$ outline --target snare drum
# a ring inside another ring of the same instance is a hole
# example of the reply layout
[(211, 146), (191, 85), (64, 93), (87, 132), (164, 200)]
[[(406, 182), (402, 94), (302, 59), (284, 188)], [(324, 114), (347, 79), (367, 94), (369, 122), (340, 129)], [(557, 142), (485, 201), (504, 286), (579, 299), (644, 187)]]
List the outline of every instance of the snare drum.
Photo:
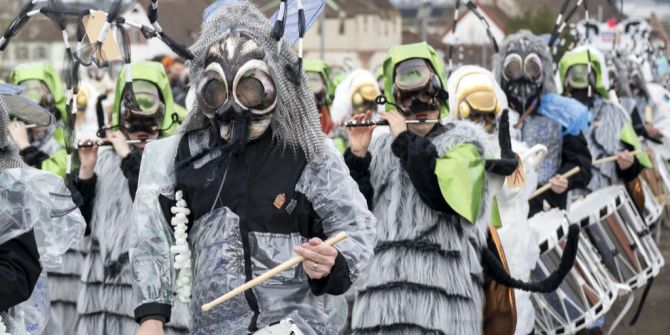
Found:
[[(580, 236), (579, 246), (575, 264), (569, 273), (556, 291), (547, 294), (533, 293), (531, 299), (535, 308), (536, 319), (535, 323), (537, 331), (542, 334), (573, 334), (593, 324), (609, 311), (618, 294), (615, 284), (607, 274), (605, 269), (600, 265), (588, 242)], [(535, 268), (531, 273), (531, 281), (541, 281), (557, 270), (562, 256), (567, 237), (569, 222), (564, 211), (555, 210), (539, 213), (529, 220), (529, 225), (539, 236), (541, 255)]]
[(293, 320), (289, 318), (290, 319), (285, 319), (256, 331), (253, 335), (303, 335), (303, 333), (297, 326)]
[(613, 277), (616, 282), (628, 285), (633, 289), (641, 287), (651, 278), (658, 274), (663, 263), (663, 258), (650, 236), (648, 228), (637, 212), (631, 199), (623, 186), (612, 186), (593, 192), (583, 199), (572, 204), (569, 211), (569, 218), (572, 223), (579, 223), (582, 227), (582, 234), (595, 248), (600, 257), (601, 262)]

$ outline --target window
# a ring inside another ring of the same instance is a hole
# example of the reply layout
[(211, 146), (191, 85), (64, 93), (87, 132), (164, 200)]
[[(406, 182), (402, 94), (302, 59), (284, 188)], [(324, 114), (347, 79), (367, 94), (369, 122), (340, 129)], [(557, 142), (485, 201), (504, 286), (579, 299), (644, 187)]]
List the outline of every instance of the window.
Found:
[(47, 55), (47, 51), (45, 46), (39, 45), (41, 46), (37, 46), (34, 51), (33, 58), (37, 60), (45, 60), (48, 58)]
[(26, 46), (20, 45), (22, 46), (17, 46), (15, 50), (15, 59), (20, 60), (24, 60), (28, 59), (29, 53), (28, 49)]

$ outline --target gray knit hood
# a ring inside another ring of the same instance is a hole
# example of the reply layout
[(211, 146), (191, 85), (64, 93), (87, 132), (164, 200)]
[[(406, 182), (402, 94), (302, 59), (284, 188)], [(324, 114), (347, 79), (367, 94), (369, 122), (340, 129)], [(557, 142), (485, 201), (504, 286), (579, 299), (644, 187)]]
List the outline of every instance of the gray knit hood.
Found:
[[(324, 137), (321, 130), (313, 94), (309, 91), (303, 71), (299, 73), (300, 80), (298, 85), (289, 79), (292, 64), (297, 64), (298, 58), (292, 49), (291, 43), (284, 39), (278, 42), (272, 37), (272, 27), (270, 22), (252, 3), (240, 2), (217, 8), (215, 12), (211, 13), (203, 24), (201, 35), (190, 48), (195, 57), (190, 63), (190, 72), (192, 76), (192, 86), (197, 88), (203, 79), (207, 55), (211, 46), (235, 34), (243, 34), (249, 36), (263, 49), (271, 77), (275, 84), (277, 93), (277, 104), (271, 118), (271, 127), (274, 141), (282, 150), (286, 149), (305, 156), (310, 161), (323, 155)], [(184, 125), (179, 129), (182, 133), (206, 127), (211, 123), (199, 106), (196, 98)]]

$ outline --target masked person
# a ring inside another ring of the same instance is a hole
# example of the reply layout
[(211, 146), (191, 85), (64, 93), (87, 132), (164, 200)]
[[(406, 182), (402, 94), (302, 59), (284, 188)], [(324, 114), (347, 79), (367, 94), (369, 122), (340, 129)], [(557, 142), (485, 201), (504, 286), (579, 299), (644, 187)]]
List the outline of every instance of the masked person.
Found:
[[(375, 218), (368, 210), (340, 155), (333, 146), (328, 144), (319, 124), (316, 103), (287, 38), (279, 43), (268, 20), (251, 3), (244, 2), (217, 2), (206, 10), (201, 36), (190, 49), (195, 55), (189, 66), (198, 98), (186, 121), (175, 136), (149, 144), (145, 150), (133, 212), (137, 241), (130, 255), (139, 303), (134, 315), (141, 324), (138, 334), (162, 334), (163, 325), (174, 312), (174, 298), (190, 302), (191, 334), (245, 334), (269, 326), (297, 328), (303, 334), (334, 334), (335, 330), (328, 327), (323, 294), (339, 295), (347, 290), (366, 266), (371, 252)], [(285, 261), (295, 252), (307, 258), (303, 263), (204, 313), (201, 306)], [(341, 231), (348, 232), (348, 238), (332, 247), (321, 241)]]
[[(365, 70), (360, 69), (352, 72), (337, 86), (331, 110), (333, 119), (336, 124), (341, 126), (354, 115), (365, 114), (369, 112), (375, 116), (379, 107), (376, 103), (375, 100), (381, 93), (375, 80), (371, 73)], [(334, 140), (340, 152), (344, 153), (348, 145), (348, 139), (346, 131), (342, 128), (337, 128), (335, 134)]]
[(48, 289), (46, 270), (60, 265), (62, 261), (62, 254), (82, 239), (85, 227), (84, 221), (71, 199), (69, 190), (64, 185), (62, 179), (50, 173), (28, 167), (21, 158), (15, 145), (9, 141), (8, 125), (10, 117), (32, 124), (48, 127), (56, 119), (48, 111), (20, 96), (22, 89), (16, 86), (1, 84), (0, 89), (0, 195), (0, 267), (0, 334), (42, 334), (49, 320), (50, 299)]
[(334, 88), (330, 80), (330, 72), (329, 68), (325, 62), (321, 60), (309, 59), (305, 59), (303, 64), (305, 73), (309, 84), (309, 87), (314, 94), (322, 130), (325, 134), (330, 136), (335, 129), (330, 113), (330, 105), (332, 101), (333, 92)]
[[(507, 287), (547, 291), (555, 290), (572, 265), (577, 246), (578, 226), (571, 227), (563, 262), (569, 265), (541, 283), (525, 283), (510, 277), (495, 232), (489, 225), (494, 217), (492, 198), (502, 184), (501, 175), (512, 175), (518, 163), (512, 156), (506, 112), (501, 116), (498, 146), (492, 143), (484, 128), (469, 121), (458, 121), (444, 125), (435, 121), (446, 115), (447, 94), (443, 88), (445, 82), (439, 74), (444, 73), (444, 66), (434, 49), (425, 43), (396, 46), (390, 50), (384, 64), (387, 111), (379, 116), (389, 124), (390, 132), (372, 137), (372, 127), (356, 127), (349, 130), (351, 148), (345, 154), (345, 160), (378, 219), (375, 253), (358, 294), (353, 313), (352, 326), (353, 334), (416, 334), (433, 333), (456, 334), (482, 334), (485, 329), (514, 331), (513, 298), (504, 301), (488, 298), (494, 281), (502, 284), (501, 291), (490, 296), (512, 296)], [(367, 114), (353, 117), (355, 121), (363, 121), (371, 116)]]
[(25, 64), (17, 66), (10, 76), (10, 83), (24, 86), (23, 95), (27, 98), (48, 110), (55, 116), (57, 122), (47, 127), (34, 127), (21, 122), (14, 122), (9, 125), (10, 136), (17, 146), (24, 161), (30, 166), (48, 171), (60, 176), (64, 176), (66, 171), (66, 152), (63, 146), (63, 126), (67, 118), (65, 92), (60, 77), (51, 65), (41, 64)]
[[(98, 148), (93, 141), (88, 141), (79, 149), (80, 165), (76, 187), (83, 197), (82, 211), (88, 224), (87, 233), (90, 237), (82, 278), (82, 288), (78, 300), (79, 321), (77, 327), (77, 334), (133, 334), (138, 328), (133, 316), (132, 277), (128, 254), (130, 247), (132, 220), (131, 216), (132, 204), (137, 188), (139, 170), (145, 143), (128, 145), (127, 140), (151, 140), (170, 135), (178, 125), (173, 121), (183, 117), (174, 102), (167, 75), (162, 65), (154, 62), (138, 62), (131, 65), (133, 80), (133, 92), (141, 110), (135, 110), (125, 103), (125, 71), (121, 72), (116, 88), (113, 111), (113, 124), (118, 126), (118, 131), (108, 131), (106, 140), (112, 144), (111, 148)], [(172, 322), (176, 331), (187, 332), (185, 323)]]
[(587, 107), (593, 119), (593, 124), (585, 132), (589, 150), (594, 160), (614, 155), (618, 156), (617, 161), (601, 164), (592, 168), (593, 177), (589, 183), (581, 188), (578, 193), (588, 193), (611, 185), (634, 180), (640, 173), (644, 166), (651, 167), (651, 163), (645, 153), (641, 153), (636, 156), (631, 152), (641, 149), (641, 145), (632, 126), (630, 117), (621, 107), (607, 100), (607, 92), (603, 77), (604, 65), (603, 60), (598, 57), (589, 48), (579, 48), (564, 54), (559, 63), (559, 73), (565, 95), (575, 98)]
[[(591, 179), (591, 166), (592, 158), (582, 131), (586, 129), (590, 119), (588, 112), (573, 99), (566, 99), (557, 95), (552, 68), (552, 58), (545, 42), (528, 31), (523, 30), (515, 34), (509, 35), (503, 42), (500, 51), (494, 60), (494, 73), (507, 97), (509, 106), (512, 110), (510, 118), (518, 120), (514, 123), (514, 139), (526, 143), (529, 148), (539, 144), (546, 145), (548, 152), (538, 169), (538, 187), (551, 182), (551, 189), (530, 201), (529, 217), (548, 207), (566, 209), (568, 190), (585, 187)], [(560, 176), (575, 167), (580, 167), (580, 172), (568, 179)]]

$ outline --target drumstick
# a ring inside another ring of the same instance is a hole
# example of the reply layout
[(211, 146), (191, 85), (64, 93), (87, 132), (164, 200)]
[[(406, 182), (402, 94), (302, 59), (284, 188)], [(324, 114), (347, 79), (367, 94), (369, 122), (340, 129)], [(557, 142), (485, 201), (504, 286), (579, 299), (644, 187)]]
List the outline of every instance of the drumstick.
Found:
[[(529, 200), (534, 198), (544, 193), (550, 189), (552, 185), (550, 184), (552, 183), (547, 183), (538, 189), (533, 193), (529, 199)], [(581, 168), (578, 166), (561, 175), (561, 177), (565, 178), (569, 178), (574, 175), (580, 172)]]
[[(598, 165), (609, 162), (615, 161), (618, 159), (618, 155), (612, 155), (614, 156), (610, 156), (596, 160), (591, 163), (594, 165)], [(636, 151), (629, 152), (634, 155), (641, 153), (641, 151), (640, 150), (636, 150)]]
[[(210, 302), (201, 306), (202, 311), (206, 312), (218, 305), (254, 287), (305, 260), (304, 256), (296, 256), (257, 277)], [(331, 246), (347, 238), (347, 232), (341, 232), (323, 242), (330, 246)]]

